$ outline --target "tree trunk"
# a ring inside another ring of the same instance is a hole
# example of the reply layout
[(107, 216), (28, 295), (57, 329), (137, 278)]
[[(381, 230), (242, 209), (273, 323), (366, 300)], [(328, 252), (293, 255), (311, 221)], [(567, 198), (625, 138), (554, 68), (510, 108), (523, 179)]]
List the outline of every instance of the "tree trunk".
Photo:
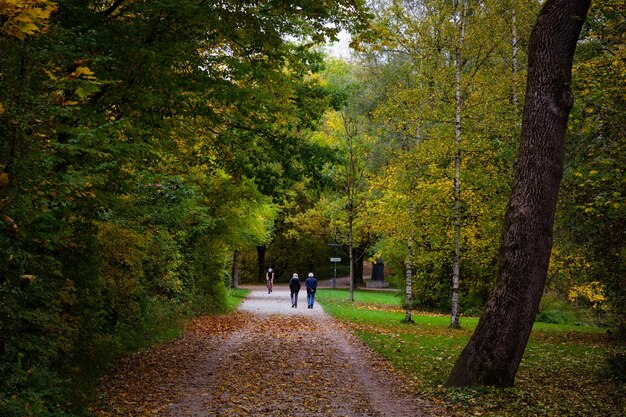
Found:
[[(406, 310), (405, 317), (404, 321), (408, 323), (413, 323), (412, 314), (412, 268), (413, 246), (413, 240), (411, 236), (407, 240), (407, 255), (405, 263), (406, 267)], [(414, 204), (410, 202), (409, 211), (409, 219), (412, 221), (414, 210)]]
[(353, 255), (354, 277), (354, 281), (356, 287), (359, 284), (364, 284), (363, 269), (364, 262), (365, 248), (361, 246), (353, 248)]
[(349, 143), (349, 167), (347, 189), (348, 204), (349, 242), (349, 258), (350, 272), (349, 274), (350, 278), (349, 301), (354, 302), (354, 267), (353, 244), (353, 240), (354, 204), (353, 198), (354, 172), (354, 153), (352, 137), (347, 131)]
[(446, 385), (451, 386), (490, 385), (504, 387), (512, 386), (530, 334), (545, 283), (552, 242), (552, 231), (559, 187), (563, 170), (564, 141), (569, 113), (573, 104), (570, 88), (572, 63), (577, 41), (591, 0), (547, 0), (540, 13), (530, 38), (527, 82), (520, 147), (512, 191), (505, 217), (496, 282), (475, 332), (458, 359)]
[(461, 141), (462, 137), (461, 126), (462, 105), (461, 88), (461, 73), (463, 65), (461, 50), (464, 42), (465, 32), (465, 20), (467, 8), (467, 0), (464, 0), (459, 21), (460, 29), (460, 33), (459, 42), (457, 46), (454, 60), (455, 70), (455, 101), (456, 105), (455, 118), (455, 165), (454, 188), (454, 254), (451, 307), (451, 316), (450, 327), (455, 328), (460, 328), (459, 315), (459, 291), (460, 269), (460, 251), (461, 229), (461, 190), (460, 181), (461, 159)]
[[(20, 118), (16, 118), (16, 120), (11, 122), (11, 131), (9, 148), (5, 167), (3, 171), (8, 174), (9, 185), (17, 184), (18, 177), (17, 173), (19, 164), (20, 143), (23, 137), (23, 127), (20, 122)], [(13, 103), (9, 102), (11, 106), (8, 110), (19, 109), (22, 107), (22, 96), (24, 81), (26, 77), (26, 54), (24, 48), (24, 44), (21, 44), (17, 68), (17, 86), (16, 91), (12, 99)]]
[(237, 289), (238, 288), (239, 278), (239, 252), (240, 251), (236, 250), (234, 252), (232, 269), (231, 280), (231, 288)]
[(353, 239), (353, 228), (351, 215), (350, 214), (349, 225), (349, 260), (350, 270), (349, 274), (350, 278), (349, 297), (349, 301), (354, 302), (354, 272)]
[(256, 247), (257, 251), (258, 263), (258, 276), (257, 278), (259, 283), (265, 282), (265, 258), (266, 246), (264, 245), (259, 245), (257, 246)]
[(519, 67), (517, 55), (517, 45), (518, 41), (517, 34), (516, 13), (513, 5), (511, 12), (511, 26), (512, 48), (512, 71), (513, 83), (512, 99), (516, 116), (518, 113), (518, 97), (517, 93), (518, 81), (518, 77)]

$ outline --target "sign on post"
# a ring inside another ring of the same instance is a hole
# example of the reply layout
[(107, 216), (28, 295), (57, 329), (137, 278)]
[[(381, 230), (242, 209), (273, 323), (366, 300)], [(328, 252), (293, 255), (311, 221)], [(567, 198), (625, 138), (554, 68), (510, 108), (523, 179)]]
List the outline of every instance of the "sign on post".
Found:
[(341, 258), (337, 257), (331, 257), (330, 260), (330, 262), (341, 262)]

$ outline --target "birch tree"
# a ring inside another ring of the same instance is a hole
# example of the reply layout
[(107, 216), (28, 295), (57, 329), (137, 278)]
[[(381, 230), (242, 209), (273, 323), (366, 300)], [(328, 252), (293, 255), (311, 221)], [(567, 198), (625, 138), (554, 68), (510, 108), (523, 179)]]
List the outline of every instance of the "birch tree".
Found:
[[(514, 78), (510, 73), (512, 43), (500, 34), (511, 32), (510, 20), (502, 15), (502, 6), (495, 1), (475, 2), (465, 0), (453, 2), (422, 2), (396, 1), (391, 4), (380, 3), (376, 9), (379, 38), (371, 47), (373, 57), (368, 65), (377, 78), (387, 78), (389, 83), (373, 113), (378, 123), (383, 126), (385, 140), (394, 142), (389, 152), (396, 152), (412, 135), (406, 133), (419, 129), (423, 142), (417, 163), (427, 168), (428, 175), (420, 180), (425, 182), (423, 187), (438, 200), (422, 207), (415, 205), (416, 215), (429, 225), (428, 252), (414, 252), (415, 262), (420, 258), (427, 264), (438, 266), (426, 274), (419, 274), (418, 290), (425, 285), (440, 287), (444, 274), (452, 290), (450, 299), (452, 327), (458, 326), (461, 308), (459, 301), (463, 268), (467, 268), (467, 287), (481, 288), (479, 292), (486, 294), (491, 281), (488, 265), (495, 263), (498, 232), (501, 220), (495, 213), (504, 208), (508, 184), (494, 179), (508, 174), (515, 135), (513, 127), (515, 120), (510, 104)], [(436, 189), (447, 188), (447, 194)]]
[(463, 70), (463, 59), (462, 50), (464, 42), (467, 10), (467, 0), (463, 0), (461, 6), (461, 10), (457, 12), (455, 18), (459, 33), (459, 37), (456, 46), (454, 56), (455, 82), (455, 144), (454, 197), (454, 256), (452, 286), (451, 315), (450, 327), (456, 328), (460, 328), (459, 315), (459, 287), (461, 250), (460, 248), (461, 240), (461, 147), (462, 137), (461, 124), (463, 109), (462, 95), (461, 74)]

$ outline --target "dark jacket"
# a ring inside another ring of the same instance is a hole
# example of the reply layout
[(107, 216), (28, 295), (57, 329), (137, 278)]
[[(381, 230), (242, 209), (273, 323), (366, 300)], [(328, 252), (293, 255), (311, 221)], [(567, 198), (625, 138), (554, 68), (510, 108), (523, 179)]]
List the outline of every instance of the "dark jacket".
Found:
[(299, 278), (295, 277), (292, 277), (289, 283), (290, 290), (293, 292), (297, 292), (300, 290), (301, 286), (301, 284)]
[(314, 293), (316, 292), (317, 284), (317, 280), (313, 277), (308, 277), (305, 282), (307, 291), (307, 293)]

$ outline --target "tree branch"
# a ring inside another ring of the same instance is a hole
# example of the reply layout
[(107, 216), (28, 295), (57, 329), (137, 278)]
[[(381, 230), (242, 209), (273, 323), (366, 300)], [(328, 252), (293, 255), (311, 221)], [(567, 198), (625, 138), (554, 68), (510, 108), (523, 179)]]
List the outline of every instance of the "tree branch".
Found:
[(103, 13), (102, 11), (102, 15), (107, 17), (111, 15), (113, 13), (126, 1), (124, 0), (115, 0), (113, 4), (106, 10)]

